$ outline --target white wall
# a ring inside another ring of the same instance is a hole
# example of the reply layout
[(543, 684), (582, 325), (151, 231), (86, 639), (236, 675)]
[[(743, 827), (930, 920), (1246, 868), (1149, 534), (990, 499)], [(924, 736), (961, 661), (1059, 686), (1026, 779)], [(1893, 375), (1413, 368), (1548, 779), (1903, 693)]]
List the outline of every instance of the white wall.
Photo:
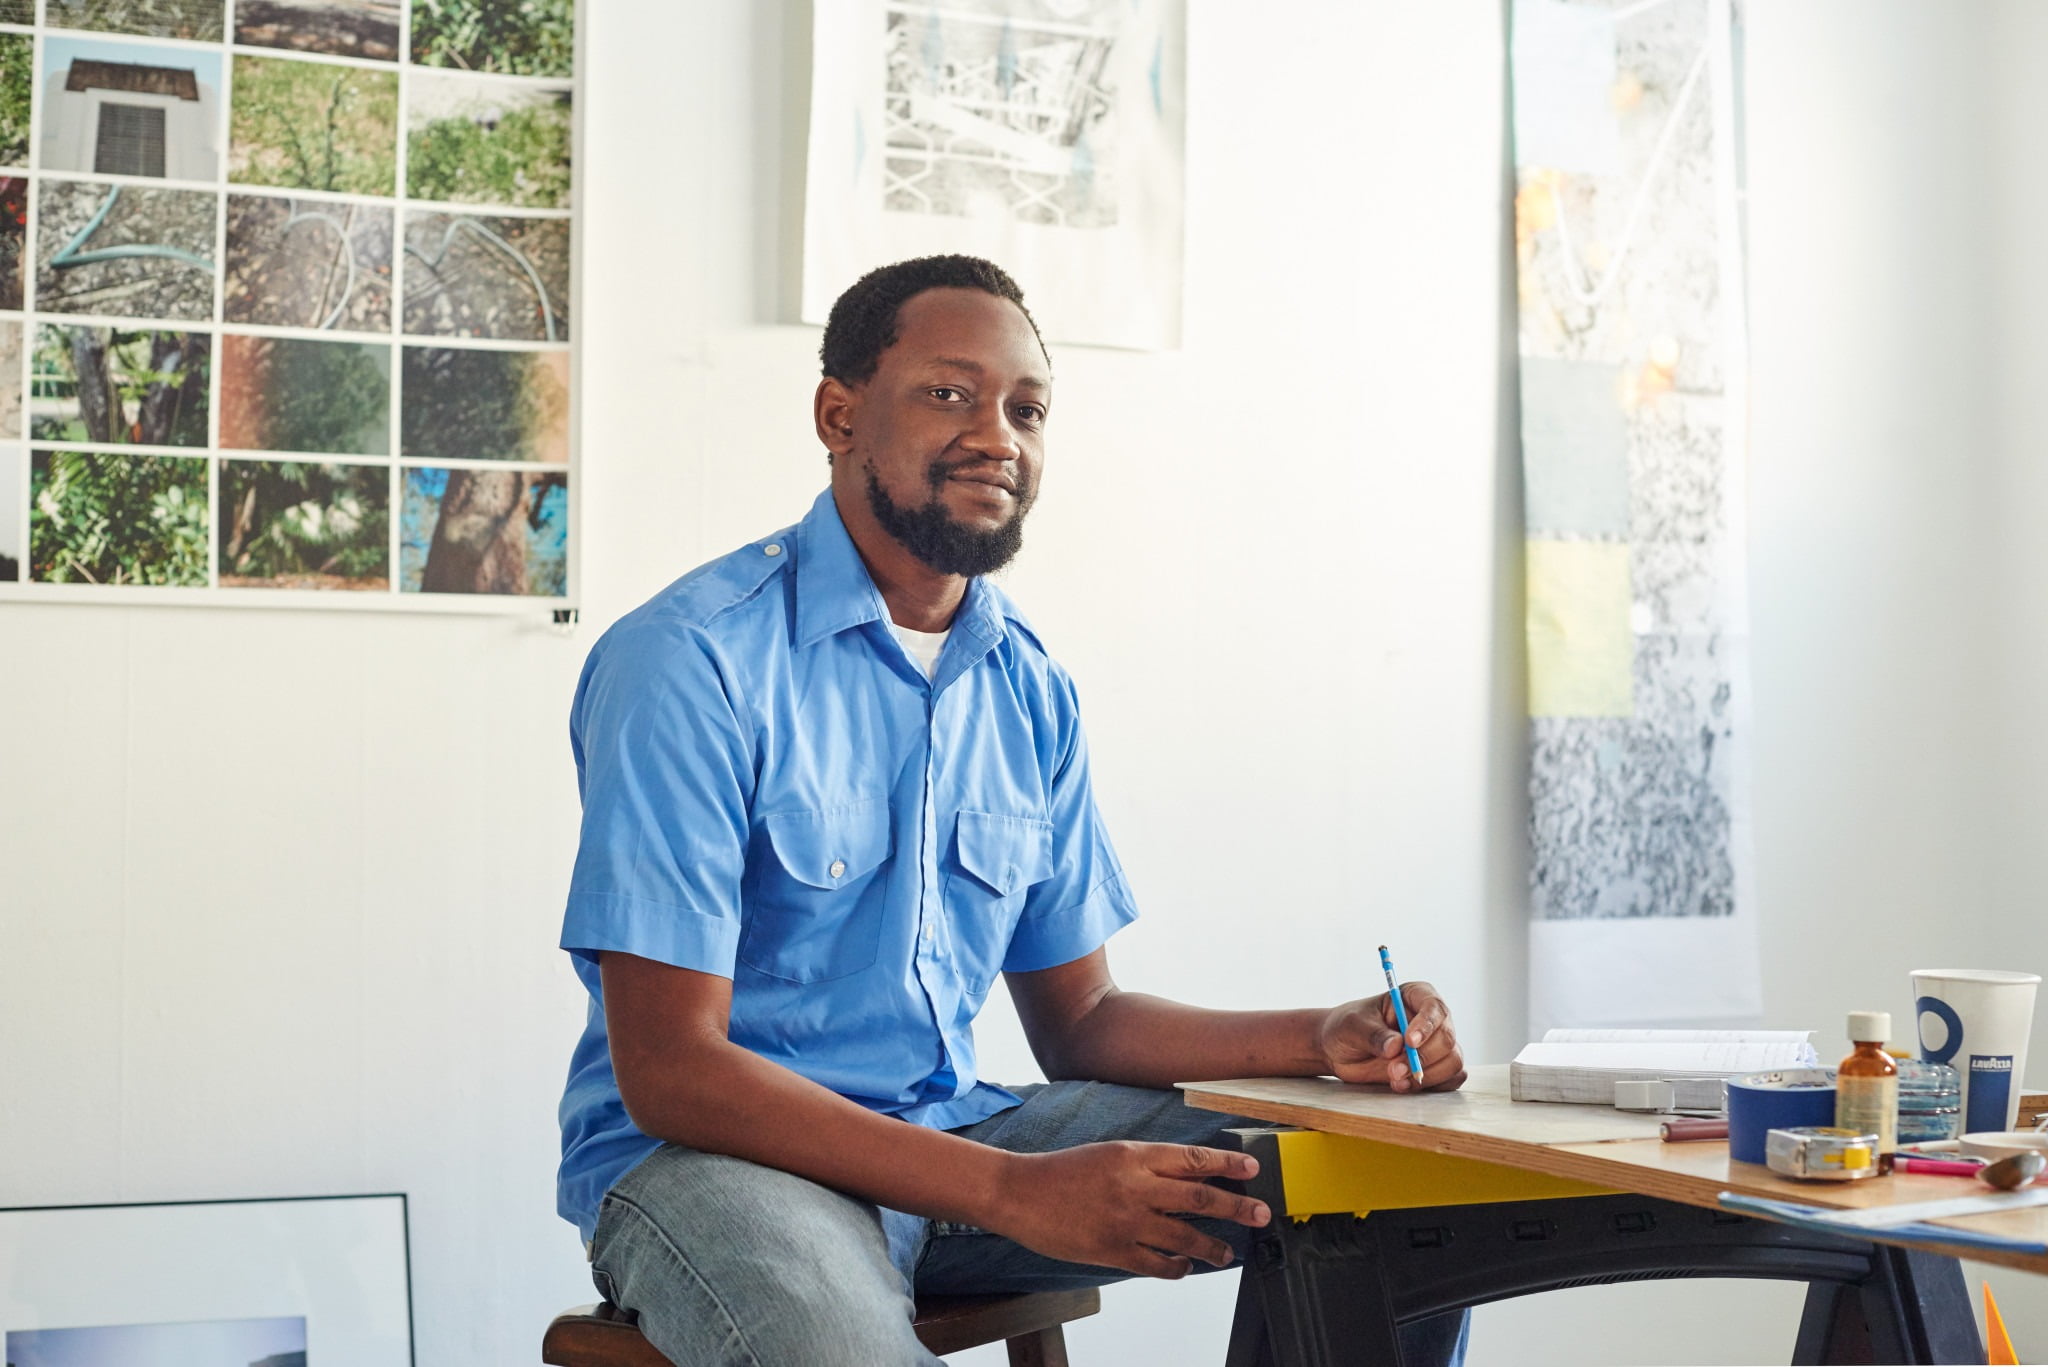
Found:
[[(797, 517), (825, 474), (807, 423), (817, 332), (781, 323), (803, 121), (801, 5), (594, 3), (588, 25), (583, 243), (584, 625), (573, 639), (508, 621), (0, 605), (0, 1096), (0, 1204), (407, 1189), (422, 1364), (531, 1361), (546, 1318), (590, 1294), (572, 1232), (552, 1217), (553, 1108), (581, 1001), (553, 940), (575, 832), (564, 714), (579, 659), (602, 626), (690, 565)], [(1502, 62), (1498, 4), (1294, 2), (1259, 27), (1219, 0), (1193, 0), (1186, 349), (1163, 357), (1063, 347), (1047, 490), (1010, 587), (1081, 682), (1104, 804), (1148, 915), (1115, 948), (1125, 983), (1223, 1005), (1318, 1001), (1368, 989), (1379, 939), (1454, 996), (1473, 1054), (1504, 1058), (1522, 1032), (1517, 482), (1501, 430)], [(2040, 736), (2005, 725), (2048, 679), (2039, 623), (2048, 568), (2016, 500), (2048, 493), (2027, 448), (2025, 368), (1988, 323), (2048, 288), (2023, 230), (1980, 250), (1982, 214), (2042, 219), (2001, 169), (2040, 139), (2039, 92), (1993, 98), (1987, 69), (2022, 84), (2013, 31), (2048, 53), (2048, 23), (2018, 0), (1996, 10), (1916, 0), (1754, 7), (1749, 53), (1756, 398), (1753, 484), (1759, 856), (1772, 1017), (1835, 1032), (1846, 1008), (1902, 1004), (1904, 970), (2003, 925), (2048, 960), (2037, 907)], [(1575, 1292), (1481, 1312), (1472, 1362), (1769, 1361), (1788, 1352), (1796, 1292), (1669, 1284)], [(1071, 1337), (1077, 1361), (1219, 1361), (1233, 1279), (1119, 1288)], [(1999, 1284), (2022, 1345), (2048, 1343), (2040, 1282)], [(983, 1032), (990, 1067), (1013, 1078), (1031, 1068), (1005, 1003)], [(1606, 1312), (1671, 1332), (1661, 1347), (1585, 1331)]]
[[(2048, 541), (2041, 529), (2048, 506), (2048, 444), (2039, 410), (2042, 377), (2048, 374), (2048, 335), (2039, 326), (2048, 297), (2048, 262), (2038, 248), (2039, 225), (2048, 219), (2048, 183), (2032, 171), (2048, 158), (2048, 92), (2036, 78), (2037, 60), (2048, 48), (2048, 9), (2025, 0), (2001, 0), (1997, 18), (1998, 48), (1992, 68), (2001, 102), (1992, 149), (1998, 171), (1991, 218), (2002, 278), (1993, 292), (1999, 351), (1994, 361), (1997, 445), (2003, 454), (1991, 517), (2001, 552), (1992, 572), (1998, 584), (1986, 628), (1996, 664), (1986, 726), (2000, 787), (1994, 796), (1997, 850), (1985, 932), (2010, 946), (2012, 961), (2048, 975), (2048, 821), (2048, 731), (2033, 723), (2048, 689)], [(2048, 1075), (2048, 999), (2037, 1005), (2029, 1074), (2037, 1088)]]
[(1995, 84), (1983, 78), (1994, 40), (1983, 8), (1891, 2), (1872, 5), (1752, 6), (1749, 91), (1754, 417), (1752, 483), (1759, 894), (1767, 920), (1766, 998), (1780, 1013), (1803, 1005), (1830, 1042), (1840, 1042), (1848, 1009), (1891, 1009), (1897, 1038), (1911, 1038), (1909, 969), (1955, 958), (1959, 928), (1980, 926), (2003, 845), (1991, 823), (1993, 710), (1982, 705), (1994, 668), (1996, 561), (1989, 534), (2004, 455), (1995, 445), (1990, 381), (2001, 262), (1983, 248), (1996, 169), (1985, 142), (1995, 120)]

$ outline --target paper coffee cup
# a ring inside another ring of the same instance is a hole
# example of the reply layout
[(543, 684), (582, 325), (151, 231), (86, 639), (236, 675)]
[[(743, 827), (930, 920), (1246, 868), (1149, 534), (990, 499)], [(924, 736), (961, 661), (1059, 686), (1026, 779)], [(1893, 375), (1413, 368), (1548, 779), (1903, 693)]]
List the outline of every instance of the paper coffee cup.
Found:
[(2008, 1131), (2016, 1124), (2035, 998), (2041, 979), (2038, 974), (1995, 970), (1937, 969), (1912, 971), (1921, 1059), (1956, 1067), (1962, 1085), (1963, 1132)]

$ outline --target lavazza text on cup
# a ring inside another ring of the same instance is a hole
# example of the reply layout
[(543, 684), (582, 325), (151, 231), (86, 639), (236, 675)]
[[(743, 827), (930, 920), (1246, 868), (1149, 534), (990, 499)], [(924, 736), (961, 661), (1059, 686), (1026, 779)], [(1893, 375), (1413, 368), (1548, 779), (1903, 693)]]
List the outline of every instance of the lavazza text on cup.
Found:
[(2033, 973), (1983, 969), (1930, 969), (1911, 971), (1921, 1058), (1930, 1062), (1951, 1064), (1961, 1076), (1964, 1133), (2009, 1130), (2015, 1123), (2021, 1094), (2035, 999), (2041, 976)]

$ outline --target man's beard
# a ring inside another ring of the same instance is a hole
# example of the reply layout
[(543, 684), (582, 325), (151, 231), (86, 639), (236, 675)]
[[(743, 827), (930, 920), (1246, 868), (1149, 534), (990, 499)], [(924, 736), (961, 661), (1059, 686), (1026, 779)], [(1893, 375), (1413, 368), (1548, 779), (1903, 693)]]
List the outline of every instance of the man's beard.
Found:
[(1023, 523), (1034, 499), (1034, 489), (1021, 479), (1014, 496), (1017, 506), (1012, 516), (997, 529), (978, 531), (954, 520), (939, 496), (954, 467), (935, 463), (928, 472), (933, 496), (922, 505), (907, 508), (893, 500), (881, 486), (871, 465), (866, 472), (869, 506), (880, 526), (924, 565), (937, 572), (973, 577), (992, 573), (1012, 560), (1021, 548)]

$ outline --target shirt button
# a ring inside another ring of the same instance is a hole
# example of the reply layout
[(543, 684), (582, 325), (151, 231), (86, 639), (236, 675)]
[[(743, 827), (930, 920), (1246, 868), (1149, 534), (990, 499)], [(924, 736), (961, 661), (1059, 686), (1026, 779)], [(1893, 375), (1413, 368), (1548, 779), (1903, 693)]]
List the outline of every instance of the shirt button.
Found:
[(828, 871), (830, 876), (835, 879), (839, 878), (844, 874), (846, 866), (843, 860), (834, 860), (830, 866)]
[(935, 937), (935, 929), (932, 923), (927, 922), (923, 928), (922, 934), (925, 941), (932, 941)]
[(780, 555), (782, 550), (780, 545), (776, 543), (770, 543), (763, 547), (764, 554), (771, 557)]

